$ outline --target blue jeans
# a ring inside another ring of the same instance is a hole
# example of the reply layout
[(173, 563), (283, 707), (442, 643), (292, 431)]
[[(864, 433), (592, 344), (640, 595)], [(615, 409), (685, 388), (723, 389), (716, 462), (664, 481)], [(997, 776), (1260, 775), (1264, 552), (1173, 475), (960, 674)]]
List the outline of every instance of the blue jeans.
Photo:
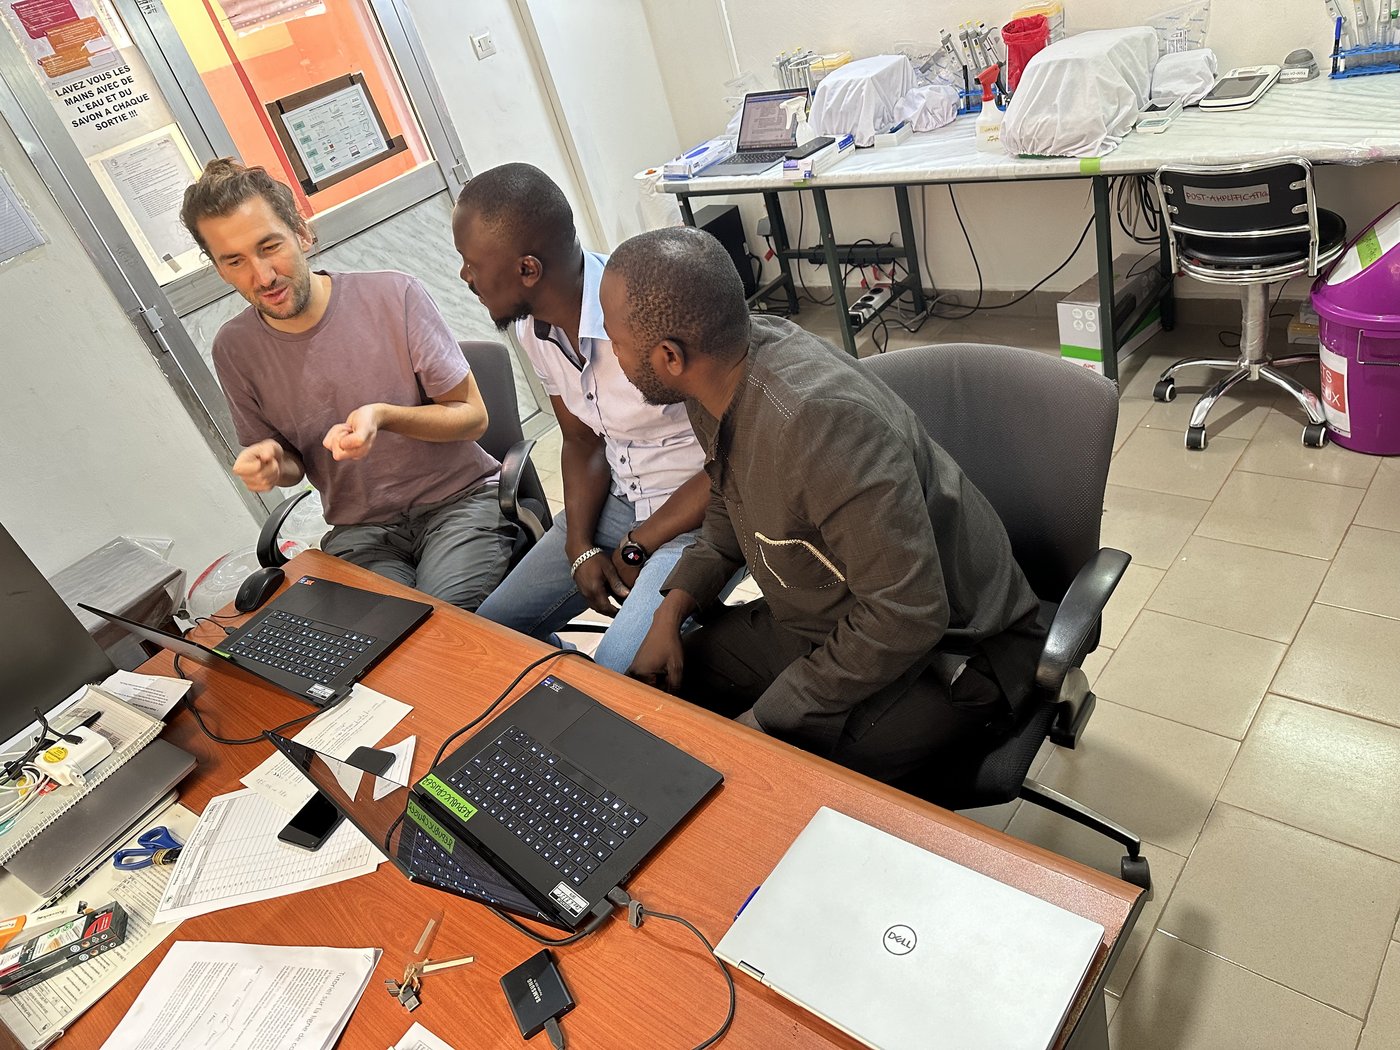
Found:
[[(555, 633), (588, 607), (569, 573), (570, 563), (565, 551), (567, 528), (566, 516), (561, 510), (550, 529), (478, 608), (476, 613), (495, 622), (546, 641), (556, 641)], [(695, 533), (685, 533), (667, 542), (650, 556), (599, 644), (593, 659), (602, 666), (625, 673), (650, 627), (655, 612), (663, 597), (659, 590), (684, 550), (695, 538)], [(637, 522), (631, 503), (611, 494), (604, 503), (592, 542), (607, 551), (618, 546)]]

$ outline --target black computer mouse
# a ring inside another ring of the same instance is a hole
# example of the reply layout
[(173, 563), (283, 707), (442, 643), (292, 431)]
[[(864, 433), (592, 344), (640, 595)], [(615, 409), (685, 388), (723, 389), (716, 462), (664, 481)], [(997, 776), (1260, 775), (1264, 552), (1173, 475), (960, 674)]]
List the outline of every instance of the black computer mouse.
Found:
[(244, 613), (251, 612), (262, 606), (273, 594), (284, 580), (286, 573), (279, 567), (263, 567), (249, 574), (240, 586), (234, 601), (234, 609)]

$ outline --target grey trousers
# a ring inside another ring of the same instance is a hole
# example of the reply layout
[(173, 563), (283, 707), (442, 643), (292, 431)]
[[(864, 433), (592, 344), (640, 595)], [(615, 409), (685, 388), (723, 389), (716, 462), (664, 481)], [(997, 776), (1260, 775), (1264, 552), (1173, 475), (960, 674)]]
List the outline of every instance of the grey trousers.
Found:
[[(917, 771), (933, 797), (965, 783), (982, 758), (999, 741), (983, 713), (952, 705), (947, 690), (930, 672), (910, 676), (882, 689), (853, 707), (835, 747), (823, 757), (883, 782), (895, 782)], [(739, 606), (724, 607), (706, 618), (705, 624), (686, 636), (682, 696), (689, 701), (731, 718), (750, 708), (779, 674), (793, 661), (811, 653), (815, 645), (777, 622), (762, 599)], [(803, 748), (801, 735), (773, 734)]]
[(498, 486), (493, 482), (438, 503), (415, 508), (388, 522), (334, 526), (322, 542), (323, 551), (472, 612), (505, 576), (519, 527), (502, 516), (498, 500)]

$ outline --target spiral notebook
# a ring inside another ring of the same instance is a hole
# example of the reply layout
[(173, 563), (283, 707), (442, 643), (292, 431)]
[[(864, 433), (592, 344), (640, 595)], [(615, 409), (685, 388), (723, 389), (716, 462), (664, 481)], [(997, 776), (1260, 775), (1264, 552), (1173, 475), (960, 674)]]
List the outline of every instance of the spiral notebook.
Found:
[(76, 701), (50, 720), (51, 727), (57, 732), (67, 732), (81, 725), (95, 714), (99, 716), (91, 728), (108, 738), (114, 752), (86, 774), (84, 784), (57, 787), (26, 808), (0, 835), (0, 864), (6, 863), (36, 836), (135, 755), (161, 732), (164, 723), (149, 716), (117, 698), (91, 686)]

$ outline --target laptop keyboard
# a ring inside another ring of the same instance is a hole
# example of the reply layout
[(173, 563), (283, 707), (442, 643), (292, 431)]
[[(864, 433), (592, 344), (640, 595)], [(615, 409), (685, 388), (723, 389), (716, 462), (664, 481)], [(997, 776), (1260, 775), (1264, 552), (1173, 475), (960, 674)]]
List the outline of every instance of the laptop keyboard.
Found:
[(578, 887), (646, 821), (646, 816), (517, 727), (511, 726), (449, 779), (465, 799), (493, 817), (560, 872), (562, 878)]
[(349, 631), (280, 611), (273, 611), (260, 622), (256, 629), (240, 638), (227, 649), (230, 654), (298, 675), (316, 682), (328, 682), (336, 678), (376, 642), (376, 638)]
[(787, 150), (781, 149), (772, 151), (739, 153), (721, 162), (718, 166), (722, 167), (741, 164), (758, 163), (774, 163), (784, 157)]

